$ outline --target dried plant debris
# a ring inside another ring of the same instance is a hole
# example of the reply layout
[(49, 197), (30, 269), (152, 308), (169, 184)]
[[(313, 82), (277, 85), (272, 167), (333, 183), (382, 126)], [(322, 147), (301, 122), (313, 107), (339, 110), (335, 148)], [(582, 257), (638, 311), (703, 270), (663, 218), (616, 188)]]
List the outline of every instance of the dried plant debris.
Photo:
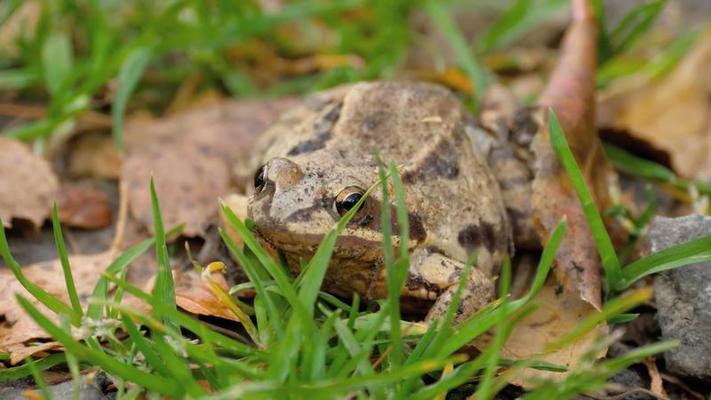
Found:
[(29, 147), (21, 142), (0, 136), (0, 193), (0, 218), (6, 227), (12, 226), (13, 219), (27, 220), (37, 227), (48, 217), (51, 205), (57, 196), (59, 185), (58, 180), (47, 161), (32, 153)]
[[(599, 208), (604, 209), (611, 205), (607, 189), (614, 178), (612, 169), (602, 151), (602, 146), (595, 128), (594, 108), (597, 24), (585, 1), (574, 2), (573, 12), (574, 20), (564, 39), (561, 50), (561, 57), (547, 87), (539, 99), (543, 114), (547, 108), (555, 110), (565, 131), (567, 139)], [(601, 307), (600, 270), (601, 266), (596, 245), (579, 201), (570, 183), (569, 178), (552, 147), (547, 125), (543, 116), (538, 113), (537, 118), (541, 131), (536, 135), (532, 147), (536, 159), (532, 202), (541, 238), (545, 242), (563, 215), (568, 218), (568, 229), (556, 257), (556, 276), (566, 290), (576, 290), (584, 300), (597, 308)]]
[(58, 207), (60, 220), (63, 226), (92, 230), (104, 228), (110, 226), (112, 222), (112, 207), (111, 200), (108, 194), (102, 190), (88, 183), (66, 182), (61, 185), (59, 194)]
[[(45, 307), (27, 292), (8, 269), (1, 269), (0, 274), (0, 316), (3, 322), (0, 326), (0, 351), (11, 353), (11, 363), (15, 364), (34, 351), (47, 351), (45, 347), (36, 347), (35, 343), (48, 340), (50, 336), (34, 322), (30, 316), (25, 313), (16, 301), (15, 296), (17, 292), (27, 298), (46, 315), (54, 317), (56, 315)], [(78, 296), (85, 306), (101, 273), (110, 263), (113, 256), (109, 251), (92, 255), (78, 255), (69, 257)], [(23, 268), (23, 272), (30, 281), (41, 287), (52, 295), (69, 303), (67, 291), (60, 261), (56, 259), (31, 265)]]
[(271, 101), (246, 101), (228, 102), (158, 121), (134, 121), (127, 126), (127, 155), (121, 171), (121, 178), (127, 185), (131, 214), (152, 231), (151, 206), (147, 183), (152, 175), (155, 179), (157, 192), (163, 206), (162, 212), (166, 226), (173, 226), (185, 222), (184, 236), (195, 236), (204, 234), (206, 226), (217, 222), (218, 198), (230, 192), (231, 172), (233, 164), (239, 159), (245, 156), (254, 139), (284, 110), (294, 102), (288, 99)]
[(666, 153), (673, 169), (678, 173), (689, 178), (700, 176), (711, 178), (711, 97), (711, 74), (708, 73), (711, 62), (711, 26), (699, 35), (693, 47), (673, 70), (660, 78), (648, 73), (637, 74), (625, 79), (616, 81), (602, 92), (598, 100), (600, 113), (598, 124), (602, 127), (629, 135), (645, 144), (649, 148)]

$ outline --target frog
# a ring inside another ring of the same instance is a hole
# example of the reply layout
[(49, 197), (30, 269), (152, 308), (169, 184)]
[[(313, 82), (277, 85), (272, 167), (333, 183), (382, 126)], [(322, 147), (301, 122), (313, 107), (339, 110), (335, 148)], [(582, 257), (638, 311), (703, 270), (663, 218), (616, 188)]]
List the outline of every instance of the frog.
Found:
[[(514, 254), (514, 236), (526, 238), (528, 226), (515, 223), (526, 211), (527, 203), (521, 200), (521, 189), (531, 177), (525, 160), (515, 157), (517, 147), (511, 145), (499, 119), (480, 124), (451, 91), (437, 84), (406, 81), (377, 81), (352, 84), (313, 95), (282, 115), (258, 140), (252, 150), (253, 157), (237, 171), (255, 171), (247, 205), (247, 217), (253, 221), (253, 232), (262, 244), (282, 254), (292, 272), (298, 274), (302, 265), (314, 255), (323, 238), (345, 214), (367, 196), (337, 239), (321, 288), (336, 296), (348, 298), (356, 294), (368, 302), (387, 297), (387, 275), (384, 258), (382, 224), (390, 224), (393, 247), (397, 249), (405, 239), (409, 255), (408, 274), (400, 294), (402, 309), (422, 313), (427, 321), (443, 316), (453, 300), (461, 279), (466, 279), (454, 321), (460, 321), (479, 310), (494, 299), (498, 271), (504, 259)], [(384, 161), (396, 165), (404, 189), (410, 238), (402, 238), (396, 219), (392, 181), (387, 184), (391, 222), (381, 220), (384, 193), (375, 189), (366, 196), (366, 191), (380, 182), (378, 156)], [(466, 270), (467, 259), (476, 251), (475, 267)], [(501, 102), (491, 101), (487, 109), (495, 109)]]

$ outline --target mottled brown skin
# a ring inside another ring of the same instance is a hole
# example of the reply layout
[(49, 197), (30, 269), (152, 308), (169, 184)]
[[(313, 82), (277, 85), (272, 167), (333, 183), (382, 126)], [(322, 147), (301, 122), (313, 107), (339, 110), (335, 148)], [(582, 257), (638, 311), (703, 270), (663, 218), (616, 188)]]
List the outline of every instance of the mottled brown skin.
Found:
[[(284, 253), (292, 269), (298, 269), (301, 261), (311, 257), (324, 236), (340, 218), (334, 202), (343, 191), (356, 187), (365, 190), (378, 182), (378, 169), (372, 153), (376, 148), (385, 162), (392, 161), (398, 166), (406, 192), (406, 201), (410, 217), (410, 240), (411, 262), (408, 279), (402, 293), (402, 303), (417, 305), (433, 301), (427, 318), (442, 315), (450, 301), (468, 255), (478, 249), (477, 266), (470, 274), (459, 312), (465, 317), (492, 300), (494, 293), (493, 278), (502, 259), (511, 250), (512, 235), (501, 191), (484, 153), (476, 149), (472, 120), (455, 96), (445, 89), (431, 84), (396, 82), (359, 83), (320, 94), (287, 113), (261, 139), (254, 151), (261, 159), (240, 168), (255, 171), (259, 164), (265, 165), (265, 184), (250, 197), (248, 212), (260, 239)], [(324, 282), (324, 289), (336, 295), (347, 296), (357, 293), (368, 300), (386, 297), (385, 272), (383, 266), (380, 208), (383, 194), (375, 190), (338, 239), (331, 264)], [(401, 238), (396, 236), (392, 239), (397, 246)], [(392, 222), (394, 233), (398, 232), (396, 222)]]

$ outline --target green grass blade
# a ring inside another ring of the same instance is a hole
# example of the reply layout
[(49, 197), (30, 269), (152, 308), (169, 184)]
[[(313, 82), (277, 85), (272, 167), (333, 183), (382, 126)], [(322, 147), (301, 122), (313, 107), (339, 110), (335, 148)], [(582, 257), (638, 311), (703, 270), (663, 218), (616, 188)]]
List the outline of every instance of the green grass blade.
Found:
[(458, 62), (471, 81), (474, 87), (475, 109), (478, 107), (478, 103), (489, 84), (490, 79), (487, 72), (483, 66), (478, 63), (467, 41), (459, 30), (456, 24), (448, 14), (444, 6), (441, 2), (434, 0), (429, 0), (424, 3), (426, 11), (434, 22), (437, 27), (441, 30), (445, 38), (453, 48), (457, 58)]
[(56, 203), (52, 206), (51, 215), (54, 239), (62, 268), (66, 287), (70, 302), (74, 311), (77, 315), (82, 316), (83, 314), (82, 308), (74, 281), (72, 272), (68, 257), (60, 223)]
[[(31, 375), (32, 374), (27, 363), (22, 363), (24, 364), (15, 367), (3, 368), (0, 369), (0, 382), (5, 382), (20, 379)], [(39, 360), (35, 361), (34, 365), (40, 372), (45, 370), (66, 362), (65, 353), (56, 353), (58, 354), (53, 354)]]
[[(156, 192), (153, 178), (151, 176), (150, 185), (150, 189), (153, 220), (155, 235), (155, 246), (158, 269), (152, 294), (156, 303), (160, 303), (172, 308), (176, 308), (175, 292), (171, 266), (167, 248), (166, 239), (160, 206)], [(168, 319), (163, 322), (172, 326), (172, 321)]]
[(123, 119), (125, 110), (129, 99), (152, 56), (152, 49), (145, 47), (140, 47), (135, 49), (129, 54), (121, 67), (118, 77), (118, 91), (114, 100), (112, 109), (113, 127), (114, 138), (118, 147), (123, 149)]
[[(149, 249), (155, 244), (155, 237), (145, 240), (127, 249), (113, 261), (106, 269), (104, 273), (110, 275), (120, 273), (125, 270), (130, 264)], [(103, 273), (95, 285), (90, 298), (106, 300), (108, 293), (108, 282)], [(92, 319), (97, 320), (101, 319), (102, 313), (102, 306), (95, 303), (90, 303), (87, 309), (86, 316)], [(179, 225), (166, 233), (166, 237), (172, 237), (182, 231), (183, 225)]]
[(179, 397), (180, 393), (178, 389), (172, 382), (145, 372), (135, 367), (123, 363), (102, 352), (87, 347), (74, 340), (72, 336), (53, 323), (45, 316), (30, 302), (22, 296), (18, 295), (17, 300), (20, 305), (38, 325), (79, 359), (86, 361), (99, 366), (108, 372), (114, 374), (121, 376), (151, 390), (174, 397)]
[(44, 70), (44, 78), (49, 93), (56, 96), (62, 86), (66, 85), (68, 79), (72, 71), (73, 61), (73, 52), (71, 42), (69, 38), (66, 34), (55, 32), (46, 40), (42, 49), (42, 63)]
[(609, 320), (615, 316), (620, 314), (651, 299), (652, 295), (652, 291), (648, 288), (639, 289), (607, 302), (599, 312), (594, 312), (579, 323), (569, 332), (557, 341), (546, 346), (546, 351), (553, 351), (558, 350), (570, 344), (580, 337), (593, 330), (596, 326)]
[(48, 388), (48, 384), (41, 374), (38, 368), (36, 367), (35, 362), (29, 355), (25, 360), (25, 364), (27, 364), (29, 370), (33, 378), (35, 383), (39, 388), (40, 392), (45, 400), (49, 400), (54, 399)]
[(161, 375), (165, 377), (171, 377), (170, 371), (166, 367), (164, 363), (150, 345), (138, 328), (131, 319), (123, 315), (121, 319), (123, 327), (128, 334), (137, 350), (141, 353), (146, 360), (147, 364), (150, 366)]
[(339, 221), (336, 225), (326, 236), (320, 244), (316, 252), (310, 261), (301, 281), (301, 285), (298, 292), (299, 299), (306, 308), (307, 314), (305, 317), (312, 318), (313, 316), (314, 305), (317, 297), (332, 255), (338, 237), (372, 192), (374, 187), (369, 189), (353, 207), (341, 217)]
[(243, 239), (246, 247), (255, 255), (261, 264), (273, 278), (281, 292), (293, 307), (303, 315), (307, 314), (306, 309), (299, 298), (296, 290), (293, 286), (288, 276), (280, 266), (276, 264), (266, 251), (260, 245), (252, 233), (246, 226), (234, 213), (231, 209), (223, 204), (223, 212), (226, 218), (233, 228)]
[[(69, 352), (65, 352), (66, 361), (72, 378), (72, 400), (80, 400), (80, 389), (81, 383), (80, 368), (78, 360)], [(61, 326), (67, 333), (71, 334), (71, 324), (66, 316), (61, 316)]]
[(74, 310), (63, 302), (52, 295), (39, 286), (28, 280), (22, 272), (22, 268), (12, 256), (9, 247), (2, 221), (0, 219), (0, 253), (5, 263), (13, 273), (15, 277), (30, 294), (47, 307), (54, 312), (58, 314), (65, 314), (69, 316), (71, 321), (74, 326), (79, 326), (81, 319), (81, 315), (77, 314)]
[(540, 259), (537, 268), (531, 288), (525, 296), (510, 303), (515, 309), (533, 300), (536, 295), (543, 287), (551, 269), (558, 249), (561, 241), (564, 236), (567, 223), (567, 218), (564, 216), (554, 230), (544, 248)]
[(711, 261), (711, 236), (707, 236), (665, 249), (629, 264), (622, 271), (625, 277), (626, 285), (621, 288), (624, 289), (638, 280), (648, 275), (672, 269), (691, 264), (707, 262)]
[(623, 52), (632, 46), (636, 41), (640, 37), (649, 30), (657, 17), (666, 5), (667, 0), (655, 0), (638, 6), (628, 13), (612, 31), (609, 39), (613, 50), (613, 54), (618, 54)]
[[(264, 306), (267, 310), (268, 320), (273, 326), (275, 332), (280, 338), (283, 334), (283, 324), (281, 318), (277, 318), (280, 314), (279, 310), (271, 294), (266, 291), (263, 280), (259, 275), (252, 261), (241, 251), (230, 237), (226, 233), (222, 228), (219, 231), (221, 237), (231, 254), (235, 257), (250, 280), (254, 285), (255, 290), (259, 299), (264, 302)], [(225, 204), (222, 209), (227, 209)]]
[[(151, 305), (158, 314), (158, 318), (169, 318), (181, 326), (188, 330), (205, 336), (204, 341), (214, 343), (237, 354), (245, 356), (263, 356), (254, 347), (244, 344), (211, 329), (207, 329), (201, 322), (190, 317), (173, 308), (160, 303), (156, 303)], [(153, 298), (148, 294), (136, 287), (123, 280), (113, 276), (105, 275), (109, 281), (124, 289), (128, 293), (148, 303)], [(126, 311), (126, 307), (121, 306), (117, 308)], [(139, 312), (131, 314), (143, 317)]]
[(606, 231), (604, 223), (586, 183), (582, 173), (567, 142), (564, 132), (554, 111), (549, 108), (548, 117), (548, 122), (551, 141), (553, 147), (571, 180), (574, 189), (579, 200), (592, 234), (595, 240), (605, 274), (605, 289), (614, 290), (624, 284), (624, 278), (622, 274), (620, 264), (610, 238)]

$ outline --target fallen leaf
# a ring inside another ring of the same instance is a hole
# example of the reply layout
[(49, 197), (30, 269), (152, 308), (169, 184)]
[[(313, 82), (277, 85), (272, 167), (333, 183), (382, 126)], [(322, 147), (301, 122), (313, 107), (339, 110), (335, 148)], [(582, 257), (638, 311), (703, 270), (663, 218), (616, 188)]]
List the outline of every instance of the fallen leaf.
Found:
[(625, 132), (656, 150), (661, 150), (667, 154), (674, 170), (685, 177), (693, 178), (701, 175), (711, 179), (711, 75), (707, 72), (711, 61), (711, 25), (700, 34), (692, 48), (678, 65), (660, 81), (646, 75), (637, 75), (616, 82), (602, 92), (599, 98), (600, 115), (598, 122), (601, 127)]
[[(174, 271), (176, 302), (177, 305), (184, 310), (194, 314), (217, 317), (236, 321), (240, 321), (220, 300), (214, 293), (207, 282), (194, 270), (183, 272)], [(223, 275), (218, 272), (214, 272), (209, 275), (209, 279), (226, 291), (229, 289), (228, 285)]]
[(0, 218), (6, 227), (11, 227), (13, 218), (27, 220), (37, 227), (48, 217), (52, 202), (57, 196), (59, 184), (56, 177), (47, 161), (33, 154), (28, 146), (18, 141), (0, 136), (0, 149), (2, 156), (0, 156)]
[(121, 159), (113, 138), (110, 135), (93, 132), (76, 136), (71, 143), (69, 150), (68, 170), (72, 176), (84, 178), (86, 177), (110, 179), (118, 179), (121, 169)]
[(604, 209), (611, 205), (607, 189), (616, 177), (605, 157), (595, 127), (595, 82), (597, 25), (590, 6), (586, 0), (575, 0), (572, 7), (573, 21), (565, 36), (561, 51), (561, 58), (539, 100), (540, 109), (534, 115), (540, 128), (533, 141), (532, 146), (536, 161), (534, 165), (535, 173), (532, 202), (540, 237), (543, 244), (564, 215), (568, 220), (568, 228), (557, 252), (555, 270), (557, 279), (567, 291), (575, 291), (587, 302), (599, 309), (601, 305), (600, 292), (600, 261), (595, 243), (578, 198), (563, 167), (552, 148), (546, 122), (546, 111), (549, 107), (555, 111), (563, 127), (568, 141), (599, 209)]
[[(49, 335), (32, 320), (22, 309), (17, 302), (15, 296), (18, 293), (26, 297), (42, 312), (57, 322), (56, 315), (44, 306), (27, 292), (8, 269), (2, 269), (0, 273), (0, 315), (4, 320), (0, 328), (0, 351), (11, 353), (12, 364), (23, 359), (19, 356), (36, 353), (37, 348), (32, 344), (38, 340), (49, 339)], [(106, 268), (113, 259), (113, 255), (108, 252), (91, 255), (80, 255), (70, 256), (73, 275), (79, 297), (83, 304), (88, 300), (101, 272)], [(51, 260), (31, 265), (23, 268), (23, 272), (28, 279), (44, 289), (51, 294), (69, 304), (63, 273), (59, 260)], [(41, 351), (47, 350), (41, 347)]]
[(173, 226), (185, 222), (184, 236), (203, 235), (206, 227), (217, 222), (218, 197), (229, 192), (232, 166), (239, 159), (245, 156), (254, 140), (280, 113), (294, 103), (291, 99), (269, 101), (248, 101), (228, 102), (158, 121), (134, 121), (128, 124), (126, 130), (127, 154), (120, 177), (127, 184), (130, 210), (133, 216), (152, 232), (153, 227), (150, 197), (148, 193), (148, 180), (153, 176), (162, 208), (162, 215), (166, 226)]
[[(501, 357), (513, 360), (528, 360), (533, 359), (559, 365), (567, 368), (569, 372), (556, 372), (527, 368), (512, 376), (509, 382), (527, 388), (531, 388), (542, 379), (553, 380), (561, 380), (574, 371), (577, 365), (584, 361), (584, 355), (593, 349), (593, 345), (607, 334), (607, 326), (601, 326), (589, 332), (566, 347), (553, 352), (545, 352), (546, 347), (554, 343), (567, 334), (585, 318), (596, 311), (594, 307), (574, 293), (559, 290), (559, 286), (555, 279), (549, 278), (546, 284), (534, 299), (541, 305), (535, 311), (517, 323), (501, 352)], [(594, 357), (599, 358), (605, 355), (606, 351), (602, 349)]]
[(60, 222), (65, 226), (86, 229), (98, 229), (106, 227), (110, 225), (112, 221), (112, 207), (111, 200), (105, 192), (97, 188), (86, 183), (64, 182), (60, 188), (58, 206), (58, 211)]

